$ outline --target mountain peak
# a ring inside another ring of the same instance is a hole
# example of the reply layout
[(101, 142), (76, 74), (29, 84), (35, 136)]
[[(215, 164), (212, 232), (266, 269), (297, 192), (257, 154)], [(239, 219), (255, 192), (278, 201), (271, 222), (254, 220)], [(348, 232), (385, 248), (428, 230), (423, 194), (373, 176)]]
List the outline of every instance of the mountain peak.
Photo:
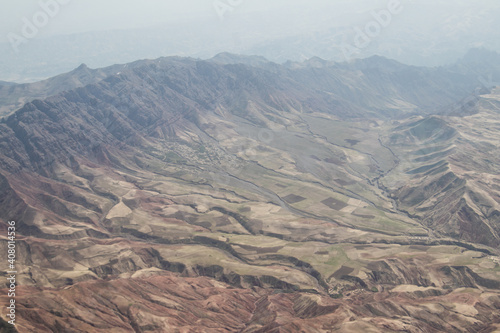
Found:
[(87, 70), (90, 68), (84, 63), (82, 63), (82, 64), (78, 66), (75, 70), (79, 71), (83, 70)]
[(306, 64), (312, 67), (316, 67), (318, 68), (327, 66), (331, 64), (331, 62), (316, 56), (314, 56), (304, 62), (304, 64)]
[(234, 54), (227, 52), (223, 52), (216, 55), (208, 61), (210, 61), (222, 64), (244, 64), (253, 66), (257, 66), (270, 63), (267, 59), (261, 56), (252, 55), (246, 56), (248, 55), (240, 55)]

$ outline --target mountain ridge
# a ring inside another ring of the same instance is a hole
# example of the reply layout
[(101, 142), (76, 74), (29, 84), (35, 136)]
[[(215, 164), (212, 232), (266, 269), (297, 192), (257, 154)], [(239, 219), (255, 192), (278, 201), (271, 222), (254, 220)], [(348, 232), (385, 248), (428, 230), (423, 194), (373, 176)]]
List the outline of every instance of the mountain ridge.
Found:
[[(444, 70), (408, 67), (380, 58), (331, 66), (317, 59), (298, 67), (278, 65), (251, 58), (256, 67), (239, 63), (241, 58), (225, 54), (213, 61), (174, 57), (140, 61), (94, 72), (83, 65), (72, 72), (90, 83), (77, 82), (73, 88), (42, 99), (35, 99), (0, 121), (0, 210), (3, 219), (18, 221), (19, 270), (18, 325), (27, 331), (111, 331), (144, 332), (200, 326), (207, 331), (276, 331), (367, 330), (378, 332), (424, 329), (433, 332), (495, 328), (499, 301), (498, 244), (499, 178), (496, 157), (488, 155), (488, 147), (495, 146), (500, 118), (500, 93), (494, 89), (474, 99), (474, 111), (458, 115), (432, 114), (432, 110), (445, 108), (463, 99), (475, 86), (474, 75)], [(233, 304), (245, 310), (236, 314)], [(172, 282), (181, 287), (171, 291)], [(64, 300), (65, 307), (54, 306)]]

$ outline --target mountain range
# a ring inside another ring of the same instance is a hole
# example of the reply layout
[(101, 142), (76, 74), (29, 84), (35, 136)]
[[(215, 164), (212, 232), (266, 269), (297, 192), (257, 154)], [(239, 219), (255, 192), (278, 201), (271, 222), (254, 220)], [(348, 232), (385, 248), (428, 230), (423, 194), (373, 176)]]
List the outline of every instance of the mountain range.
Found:
[(377, 56), (338, 64), (315, 57), (303, 62), (273, 63), (261, 57), (223, 53), (207, 60), (171, 56), (93, 70), (83, 64), (71, 72), (38, 82), (25, 84), (0, 84), (0, 226), (5, 236), (9, 219), (17, 222), (18, 275), (17, 328), (20, 332), (490, 332), (500, 329), (500, 150), (500, 91), (493, 80), (500, 74), (500, 54), (475, 49), (454, 65), (430, 68), (411, 66)]

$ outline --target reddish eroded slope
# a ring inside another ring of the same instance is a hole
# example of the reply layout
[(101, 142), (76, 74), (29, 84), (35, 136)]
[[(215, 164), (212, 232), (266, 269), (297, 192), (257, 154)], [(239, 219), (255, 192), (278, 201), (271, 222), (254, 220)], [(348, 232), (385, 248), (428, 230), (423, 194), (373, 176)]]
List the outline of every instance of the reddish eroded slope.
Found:
[(213, 332), (359, 332), (363, 331), (378, 332), (461, 332), (467, 330), (490, 332), (496, 327), (484, 322), (499, 322), (500, 296), (491, 294), (480, 295), (471, 290), (456, 290), (438, 298), (436, 290), (419, 291), (401, 288), (397, 291), (376, 293), (357, 293), (339, 301), (325, 296), (302, 293), (284, 293), (258, 288), (247, 289), (235, 288), (205, 277), (189, 278), (154, 270), (138, 272), (133, 277), (104, 281), (88, 281), (61, 289), (39, 289), (32, 287), (20, 287), (17, 310), (20, 317), (17, 326), (20, 332)]

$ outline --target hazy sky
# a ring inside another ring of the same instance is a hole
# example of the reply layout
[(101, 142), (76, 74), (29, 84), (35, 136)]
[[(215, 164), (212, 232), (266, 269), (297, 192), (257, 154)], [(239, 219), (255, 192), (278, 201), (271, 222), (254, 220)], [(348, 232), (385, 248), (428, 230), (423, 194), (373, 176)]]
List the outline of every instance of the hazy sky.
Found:
[[(55, 1), (68, 3), (61, 4), (58, 13), (49, 19), (37, 35), (37, 39), (51, 35), (90, 31), (116, 29), (126, 29), (166, 24), (183, 19), (195, 19), (199, 17), (212, 18), (216, 20), (221, 20), (214, 5), (218, 4), (221, 11), (233, 7), (231, 12), (226, 12), (226, 17), (236, 20), (251, 12), (259, 11), (274, 16), (279, 23), (282, 19), (285, 24), (306, 19), (314, 20), (316, 16), (322, 14), (331, 16), (344, 21), (339, 23), (348, 24), (351, 18), (355, 24), (356, 15), (386, 6), (391, 0), (181, 0), (141, 0), (24, 0), (20, 1), (10, 0), (3, 0), (0, 13), (0, 42), (5, 42), (9, 32), (20, 34), (25, 20), (33, 22), (33, 16), (41, 11), (42, 3), (48, 4)], [(498, 7), (500, 2), (496, 0), (399, 0), (403, 5), (428, 4), (444, 4), (449, 12), (453, 12), (457, 7), (464, 5), (482, 7)]]
[[(24, 24), (24, 18), (33, 23), (34, 18), (42, 9), (41, 3), (68, 2), (67, 4), (61, 4), (58, 12), (54, 17), (50, 17), (48, 23), (40, 31), (36, 38), (41, 38), (51, 35), (100, 30), (119, 29), (126, 29), (174, 23), (179, 20), (186, 19), (195, 19), (199, 17), (212, 18), (220, 21), (220, 13), (224, 13), (225, 18), (231, 16), (236, 19), (250, 12), (260, 11), (268, 15), (272, 13), (277, 19), (302, 20), (312, 11), (316, 11), (323, 7), (330, 7), (330, 14), (339, 14), (347, 10), (367, 11), (388, 2), (385, 0), (358, 1), (328, 0), (185, 0), (181, 1), (167, 0), (104, 0), (25, 0), (19, 1), (3, 0), (0, 13), (0, 42), (6, 42), (8, 32), (20, 34)], [(219, 9), (219, 13), (215, 10), (216, 5)]]
[[(500, 32), (497, 27), (500, 17), (500, 0), (494, 0), (174, 0), (0, 0), (0, 79), (21, 82), (33, 80), (70, 70), (83, 62), (91, 66), (101, 66), (169, 55), (189, 56), (207, 58), (221, 52), (262, 55), (278, 63), (290, 60), (302, 61), (315, 55), (330, 60), (341, 61), (378, 54), (406, 63), (433, 66), (454, 61), (472, 47), (482, 47), (500, 51)], [(402, 7), (385, 23), (374, 15), (397, 3)]]

